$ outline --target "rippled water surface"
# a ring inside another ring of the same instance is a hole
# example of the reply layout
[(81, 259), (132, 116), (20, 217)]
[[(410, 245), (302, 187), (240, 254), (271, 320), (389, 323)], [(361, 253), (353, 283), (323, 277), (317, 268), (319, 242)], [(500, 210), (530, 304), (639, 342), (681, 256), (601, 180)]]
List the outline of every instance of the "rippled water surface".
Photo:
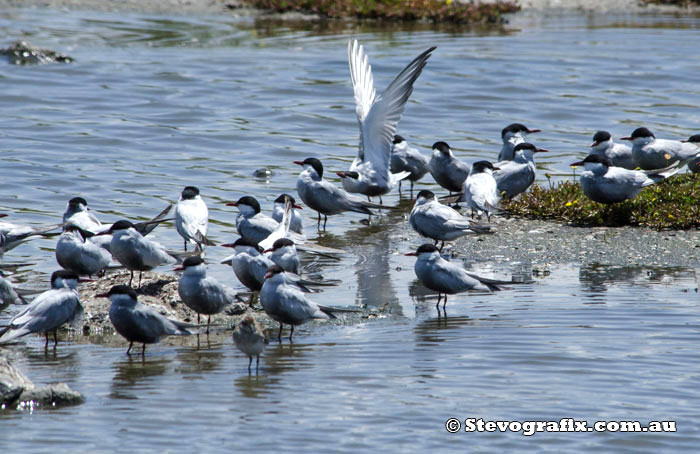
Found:
[[(464, 160), (494, 159), (500, 146), (500, 129), (515, 120), (545, 131), (532, 140), (551, 151), (539, 161), (540, 179), (566, 177), (569, 163), (585, 154), (594, 131), (605, 128), (618, 138), (645, 124), (659, 137), (680, 139), (699, 132), (700, 62), (696, 59), (700, 20), (693, 18), (631, 16), (518, 18), (503, 30), (462, 31), (391, 25), (286, 26), (220, 17), (172, 17), (106, 13), (12, 10), (0, 12), (0, 30), (7, 41), (21, 39), (74, 56), (75, 64), (16, 67), (0, 62), (0, 152), (3, 180), (0, 210), (17, 223), (57, 223), (68, 199), (81, 194), (102, 219), (151, 218), (189, 184), (198, 186), (209, 205), (213, 240), (233, 241), (235, 213), (223, 203), (253, 193), (266, 209), (280, 192), (292, 192), (299, 169), (290, 162), (310, 156), (322, 158), (329, 171), (346, 169), (356, 150), (358, 133), (346, 58), (346, 42), (351, 34), (366, 45), (379, 91), (410, 60), (429, 45), (439, 46), (417, 84), (398, 130), (412, 143), (427, 152), (433, 142), (445, 139)], [(64, 342), (55, 350), (44, 351), (42, 338), (32, 337), (3, 351), (37, 383), (65, 382), (88, 397), (85, 405), (50, 411), (0, 413), (3, 452), (172, 452), (186, 450), (195, 452), (360, 450), (423, 451), (436, 448), (500, 453), (526, 449), (533, 452), (696, 452), (700, 437), (697, 270), (556, 266), (530, 283), (491, 295), (451, 296), (446, 316), (436, 313), (434, 299), (414, 278), (411, 258), (402, 255), (422, 242), (406, 225), (402, 212), (393, 212), (368, 227), (359, 215), (332, 217), (320, 242), (349, 251), (339, 263), (321, 266), (321, 272), (344, 283), (315, 297), (319, 302), (343, 306), (362, 304), (381, 308), (381, 317), (350, 325), (312, 324), (300, 329), (293, 344), (272, 342), (261, 360), (260, 374), (248, 375), (245, 358), (233, 348), (229, 331), (186, 343), (165, 343), (149, 348), (146, 359), (125, 357), (123, 345), (108, 335), (90, 342)], [(606, 420), (677, 420), (678, 432), (665, 434), (477, 433), (447, 434), (444, 423), (449, 417), (500, 420)], [(54, 240), (33, 240), (5, 255), (3, 264), (16, 272), (12, 279), (26, 287), (45, 288), (48, 274), (55, 269)], [(471, 263), (473, 271), (505, 278), (529, 264)], [(228, 251), (210, 247), (210, 274), (235, 284), (229, 268), (215, 265)], [(156, 229), (157, 240), (176, 248), (182, 243), (173, 228)], [(252, 177), (261, 166), (273, 170), (270, 179)], [(309, 236), (315, 237), (314, 213), (306, 213)], [(2, 324), (16, 309), (0, 314)], [(396, 205), (398, 194), (384, 199)], [(428, 178), (419, 187), (434, 187)]]

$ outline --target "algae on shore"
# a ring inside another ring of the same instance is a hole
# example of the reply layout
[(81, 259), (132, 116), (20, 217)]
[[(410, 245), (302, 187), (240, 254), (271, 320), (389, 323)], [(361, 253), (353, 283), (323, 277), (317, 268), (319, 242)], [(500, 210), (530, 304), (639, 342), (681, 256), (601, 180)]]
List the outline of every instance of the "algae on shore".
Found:
[(700, 178), (693, 173), (679, 175), (644, 189), (637, 197), (617, 204), (607, 205), (591, 201), (584, 194), (578, 182), (564, 181), (546, 188), (535, 183), (530, 192), (523, 194), (517, 199), (501, 200), (501, 207), (513, 215), (536, 219), (551, 219), (575, 225), (588, 226), (644, 226), (655, 230), (674, 229), (687, 229), (700, 227)]

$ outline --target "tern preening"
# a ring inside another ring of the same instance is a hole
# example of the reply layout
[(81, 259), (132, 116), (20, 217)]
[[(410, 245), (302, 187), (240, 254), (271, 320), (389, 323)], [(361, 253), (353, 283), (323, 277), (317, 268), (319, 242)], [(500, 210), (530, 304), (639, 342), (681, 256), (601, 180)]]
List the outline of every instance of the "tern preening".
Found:
[(475, 212), (479, 217), (483, 211), (486, 215), (488, 220), (490, 220), (490, 213), (498, 210), (497, 206), (499, 198), (498, 195), (497, 183), (493, 175), (493, 171), (500, 170), (488, 161), (478, 161), (473, 164), (469, 175), (466, 180), (464, 193), (458, 202), (466, 202), (471, 210), (473, 219)]
[(9, 342), (31, 333), (44, 333), (46, 339), (45, 348), (49, 343), (48, 333), (53, 331), (54, 345), (57, 345), (57, 331), (59, 327), (67, 323), (76, 326), (82, 318), (84, 311), (80, 301), (77, 286), (79, 278), (76, 273), (66, 270), (54, 271), (51, 277), (51, 289), (40, 294), (22, 311), (11, 319), (7, 327), (0, 330), (0, 344)]

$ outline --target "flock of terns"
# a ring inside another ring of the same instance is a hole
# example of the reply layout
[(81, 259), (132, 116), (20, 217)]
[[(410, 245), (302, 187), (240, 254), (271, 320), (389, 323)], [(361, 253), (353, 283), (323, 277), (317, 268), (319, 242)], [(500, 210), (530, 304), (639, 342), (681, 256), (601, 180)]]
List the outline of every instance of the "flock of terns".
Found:
[[(329, 216), (349, 211), (373, 216), (376, 210), (394, 209), (383, 205), (382, 197), (406, 179), (412, 185), (429, 173), (450, 195), (440, 201), (431, 190), (419, 191), (407, 222), (419, 235), (434, 240), (405, 255), (417, 256), (414, 272), (423, 285), (438, 293), (437, 309), (444, 297), (443, 312), (449, 295), (470, 290), (489, 292), (503, 289), (508, 282), (482, 278), (445, 259), (441, 254), (444, 243), (468, 234), (489, 232), (489, 225), (473, 217), (497, 213), (499, 197), (514, 197), (528, 189), (535, 179), (535, 153), (546, 152), (526, 140), (528, 135), (541, 131), (515, 122), (502, 130), (503, 145), (496, 163), (480, 160), (470, 165), (458, 159), (446, 142), (435, 142), (430, 158), (411, 147), (395, 131), (415, 83), (436, 47), (428, 48), (405, 67), (379, 96), (376, 92), (366, 52), (354, 39), (348, 42), (348, 58), (360, 131), (359, 150), (348, 171), (335, 172), (341, 178), (342, 188), (325, 179), (322, 161), (312, 157), (294, 163), (303, 167), (296, 184), (297, 195), (307, 207), (317, 212), (318, 228), (325, 228)], [(237, 300), (234, 289), (207, 275), (203, 250), (216, 244), (207, 237), (208, 209), (196, 186), (186, 186), (174, 210), (174, 226), (184, 241), (184, 252), (170, 250), (146, 237), (156, 226), (165, 221), (170, 207), (150, 221), (138, 223), (122, 220), (105, 226), (88, 210), (87, 201), (80, 196), (69, 200), (61, 224), (40, 227), (20, 226), (0, 221), (0, 254), (33, 237), (50, 235), (62, 228), (55, 250), (56, 260), (63, 269), (52, 273), (50, 289), (39, 295), (0, 330), (0, 344), (10, 343), (29, 333), (45, 333), (47, 346), (51, 331), (57, 344), (56, 330), (65, 323), (77, 324), (83, 313), (77, 288), (84, 276), (100, 276), (115, 261), (131, 272), (128, 284), (115, 286), (100, 296), (110, 299), (109, 317), (116, 331), (129, 342), (128, 355), (135, 343), (143, 343), (141, 354), (145, 354), (146, 344), (158, 342), (162, 336), (197, 333), (202, 328), (199, 315), (207, 315), (207, 333), (211, 316)], [(290, 342), (295, 327), (312, 319), (331, 319), (344, 310), (316, 304), (306, 296), (323, 283), (301, 278), (298, 251), (331, 255), (340, 251), (313, 244), (305, 239), (300, 206), (291, 195), (281, 194), (274, 202), (272, 216), (263, 215), (259, 202), (249, 195), (227, 205), (238, 207), (236, 226), (240, 239), (220, 246), (232, 248), (234, 253), (221, 262), (231, 266), (240, 283), (259, 295), (260, 304), (268, 316), (280, 324), (279, 339), (284, 325), (290, 325)], [(700, 171), (700, 134), (686, 141), (658, 140), (647, 128), (638, 128), (628, 137), (631, 147), (614, 142), (610, 133), (601, 130), (594, 135), (589, 156), (571, 165), (585, 167), (579, 178), (585, 195), (600, 203), (616, 203), (636, 196), (644, 187), (670, 177), (686, 164), (692, 173)], [(197, 325), (170, 319), (138, 301), (138, 295), (132, 286), (135, 271), (140, 274), (162, 265), (178, 263), (174, 269), (182, 272), (177, 287), (182, 302), (197, 313)], [(248, 312), (232, 331), (235, 345), (249, 357), (249, 371), (256, 356), (256, 368), (267, 341), (260, 323)], [(0, 277), (0, 307), (28, 302), (4, 278)], [(444, 202), (464, 203), (471, 213), (469, 218)]]

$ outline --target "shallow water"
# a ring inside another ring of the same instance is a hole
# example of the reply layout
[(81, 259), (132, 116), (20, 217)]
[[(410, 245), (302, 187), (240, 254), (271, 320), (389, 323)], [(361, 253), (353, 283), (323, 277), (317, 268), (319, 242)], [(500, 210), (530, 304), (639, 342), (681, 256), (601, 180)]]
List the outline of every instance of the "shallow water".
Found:
[[(551, 152), (539, 159), (540, 182), (570, 174), (568, 164), (584, 154), (596, 129), (607, 129), (620, 138), (642, 124), (664, 138), (684, 138), (698, 132), (698, 62), (695, 58), (700, 19), (634, 16), (519, 18), (504, 30), (462, 31), (427, 27), (282, 25), (226, 18), (12, 10), (0, 13), (0, 30), (9, 40), (21, 39), (74, 56), (76, 64), (16, 67), (0, 63), (0, 143), (4, 181), (0, 209), (18, 223), (55, 223), (69, 198), (82, 194), (101, 219), (150, 218), (190, 184), (198, 185), (209, 205), (212, 238), (222, 243), (233, 239), (235, 212), (223, 203), (253, 193), (266, 210), (280, 192), (292, 192), (299, 169), (290, 162), (310, 156), (322, 158), (329, 172), (346, 169), (355, 153), (358, 135), (346, 59), (346, 41), (351, 34), (366, 45), (379, 91), (413, 57), (430, 45), (439, 46), (416, 86), (399, 128), (410, 143), (427, 151), (433, 142), (445, 139), (464, 160), (494, 159), (500, 146), (500, 129), (514, 120), (544, 131), (531, 139)], [(145, 359), (125, 357), (123, 344), (111, 336), (64, 343), (46, 353), (38, 336), (2, 350), (37, 383), (64, 381), (88, 397), (84, 405), (50, 411), (0, 413), (3, 447), (9, 452), (94, 452), (105, 448), (127, 452), (191, 450), (228, 453), (234, 447), (281, 451), (381, 449), (423, 451), (433, 448), (469, 448), (481, 452), (589, 450), (651, 452), (695, 452), (698, 441), (698, 306), (696, 269), (551, 266), (551, 273), (498, 294), (451, 296), (446, 317), (435, 310), (433, 297), (414, 279), (412, 259), (402, 255), (422, 242), (403, 221), (411, 202), (404, 198), (403, 207), (367, 227), (359, 215), (332, 217), (318, 242), (349, 251), (339, 262), (310, 265), (343, 284), (314, 297), (327, 305), (381, 307), (383, 316), (352, 325), (311, 324), (299, 330), (294, 344), (272, 342), (261, 361), (260, 374), (248, 376), (245, 358), (233, 348), (229, 332), (149, 347)], [(477, 433), (447, 434), (444, 423), (449, 417), (500, 420), (640, 420), (676, 420), (679, 431), (665, 434)], [(16, 270), (13, 280), (26, 287), (43, 288), (55, 265), (52, 240), (33, 240), (6, 254), (2, 264)], [(504, 278), (530, 268), (526, 263), (466, 263), (477, 273)], [(215, 264), (229, 251), (209, 248), (210, 274), (235, 284), (230, 269)], [(155, 230), (156, 239), (175, 248), (182, 244), (173, 228)], [(274, 172), (269, 179), (253, 178), (254, 170), (266, 166)], [(307, 234), (315, 238), (314, 214), (307, 213)], [(0, 324), (11, 315), (12, 309), (0, 315)], [(418, 187), (434, 187), (429, 178)], [(384, 202), (398, 203), (394, 193)]]

